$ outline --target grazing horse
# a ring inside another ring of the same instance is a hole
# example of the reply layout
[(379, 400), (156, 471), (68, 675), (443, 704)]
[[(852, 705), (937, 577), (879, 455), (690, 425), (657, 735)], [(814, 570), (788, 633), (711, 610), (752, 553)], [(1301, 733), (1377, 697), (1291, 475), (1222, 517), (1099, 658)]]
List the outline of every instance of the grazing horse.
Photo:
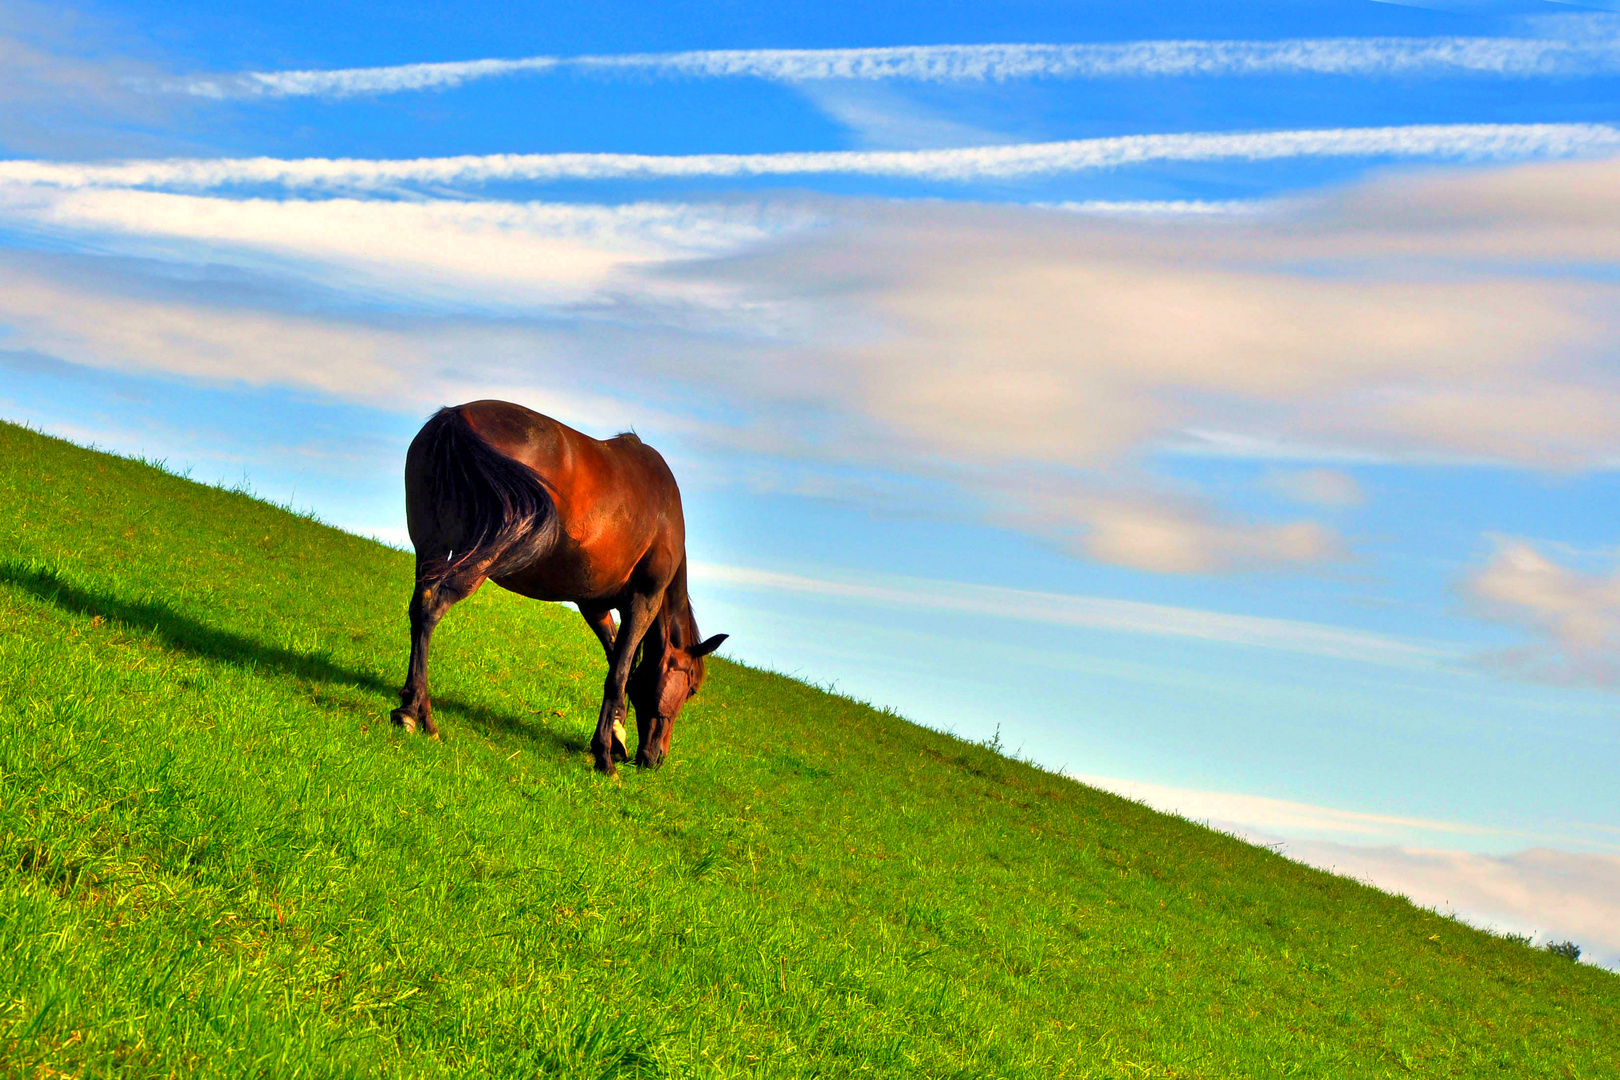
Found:
[(436, 736), (427, 683), (428, 655), (433, 628), (454, 603), (469, 596), (486, 580), (533, 599), (574, 602), (608, 654), (602, 705), (591, 746), (597, 769), (610, 775), (628, 755), (622, 738), (627, 696), (638, 714), (638, 766), (657, 767), (666, 756), (676, 715), (704, 680), (704, 659), (727, 635), (701, 640), (688, 600), (683, 512), (676, 483), (662, 456), (630, 433), (602, 442), (519, 405), (498, 401), (480, 401), (438, 411), (422, 428), (408, 449), (405, 471), (407, 525), (416, 553), (416, 580), (409, 608), (412, 642), (407, 678), (394, 724)]

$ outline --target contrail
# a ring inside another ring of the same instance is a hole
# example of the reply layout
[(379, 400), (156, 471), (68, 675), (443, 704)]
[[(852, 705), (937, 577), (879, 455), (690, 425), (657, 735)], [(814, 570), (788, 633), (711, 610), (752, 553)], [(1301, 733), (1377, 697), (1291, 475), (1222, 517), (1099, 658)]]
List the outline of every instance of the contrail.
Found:
[(909, 151), (844, 151), (668, 156), (603, 153), (505, 154), (395, 160), (343, 159), (180, 159), (88, 165), (34, 161), (0, 161), (0, 182), (68, 187), (161, 187), (207, 189), (236, 185), (276, 185), (286, 187), (366, 188), (415, 183), (447, 185), (505, 181), (549, 182), (562, 180), (739, 178), (838, 174), (954, 182), (1027, 178), (1167, 161), (1274, 160), (1291, 158), (1376, 157), (1462, 161), (1492, 161), (1593, 156), (1620, 150), (1620, 128), (1599, 124), (1471, 124), (1337, 129), (1229, 134), (1205, 133), (1130, 136), (1057, 142)]
[(749, 77), (791, 82), (828, 79), (978, 82), (1036, 78), (1075, 79), (1188, 76), (1206, 77), (1317, 74), (1349, 76), (1414, 76), (1481, 75), (1519, 78), (1620, 72), (1620, 40), (1610, 35), (1572, 38), (1400, 37), (1299, 39), (1272, 41), (1163, 40), (1104, 44), (984, 44), (835, 49), (763, 49), (573, 57), (543, 56), (325, 70), (302, 70), (203, 75), (153, 84), (148, 88), (214, 98), (314, 96), (335, 97), (451, 88), (473, 80), (559, 70), (586, 72), (636, 72), (668, 77), (726, 78)]

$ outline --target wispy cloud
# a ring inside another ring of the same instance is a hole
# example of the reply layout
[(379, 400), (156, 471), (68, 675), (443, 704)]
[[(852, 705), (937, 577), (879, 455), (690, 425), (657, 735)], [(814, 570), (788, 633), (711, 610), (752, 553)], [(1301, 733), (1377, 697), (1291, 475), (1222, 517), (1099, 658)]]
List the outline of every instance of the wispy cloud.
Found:
[(849, 133), (852, 147), (877, 150), (905, 150), (1002, 144), (1018, 141), (992, 129), (967, 123), (952, 110), (920, 101), (908, 87), (873, 82), (835, 79), (795, 83), (797, 90), (818, 110)]
[(1395, 37), (1256, 40), (1166, 40), (1095, 44), (980, 44), (831, 49), (751, 49), (575, 57), (541, 56), (326, 70), (300, 70), (204, 75), (155, 83), (158, 89), (209, 98), (314, 96), (335, 97), (451, 88), (474, 80), (563, 70), (587, 73), (623, 72), (667, 77), (750, 78), (795, 82), (830, 80), (900, 80), (930, 82), (999, 82), (1022, 79), (1084, 79), (1160, 77), (1242, 77), (1267, 75), (1418, 76), (1482, 75), (1514, 78), (1611, 73), (1620, 69), (1620, 42), (1613, 37), (1454, 37)]
[(236, 185), (275, 185), (291, 188), (376, 188), (407, 184), (457, 185), (504, 181), (550, 182), (568, 180), (731, 178), (839, 174), (956, 182), (1012, 179), (1099, 170), (1164, 161), (1261, 161), (1300, 158), (1360, 157), (1458, 161), (1508, 161), (1525, 159), (1586, 157), (1620, 151), (1620, 128), (1603, 124), (1465, 124), (1259, 132), (1145, 135), (1053, 142), (905, 151), (843, 151), (667, 156), (607, 153), (501, 154), (400, 160), (231, 158), (76, 164), (35, 161), (0, 161), (0, 182), (68, 187), (161, 187), (205, 189)]
[(833, 579), (710, 563), (693, 563), (694, 577), (735, 587), (812, 595), (836, 600), (914, 610), (943, 611), (1163, 637), (1178, 637), (1403, 667), (1432, 666), (1453, 659), (1457, 653), (1446, 645), (1413, 641), (1299, 621), (1236, 615), (1172, 606), (925, 579), (892, 577), (879, 580)]
[(1274, 470), (1264, 478), (1264, 486), (1274, 493), (1295, 502), (1335, 509), (1341, 509), (1359, 505), (1365, 501), (1365, 492), (1353, 476), (1340, 470), (1325, 468), (1286, 471)]
[(1465, 839), (1496, 844), (1532, 842), (1583, 842), (1589, 839), (1410, 815), (1356, 811), (1264, 796), (1183, 787), (1105, 776), (1071, 774), (1084, 783), (1146, 803), (1156, 809), (1240, 833), (1318, 839), (1367, 844), (1458, 842)]
[(1348, 557), (1336, 532), (1312, 520), (1279, 523), (1231, 520), (1200, 502), (1135, 491), (1128, 494), (1091, 492), (1036, 482), (1014, 490), (1011, 522), (1056, 542), (1061, 548), (1102, 562), (1161, 573), (1204, 574), (1252, 570), (1302, 569)]
[(87, 287), (40, 274), (9, 259), (0, 262), (0, 320), (10, 340), (42, 354), (88, 367), (137, 372), (161, 372), (205, 381), (297, 386), (330, 394), (392, 402), (400, 399), (421, 369), (430, 365), (432, 348), (404, 329), (384, 330), (329, 318), (152, 298)]

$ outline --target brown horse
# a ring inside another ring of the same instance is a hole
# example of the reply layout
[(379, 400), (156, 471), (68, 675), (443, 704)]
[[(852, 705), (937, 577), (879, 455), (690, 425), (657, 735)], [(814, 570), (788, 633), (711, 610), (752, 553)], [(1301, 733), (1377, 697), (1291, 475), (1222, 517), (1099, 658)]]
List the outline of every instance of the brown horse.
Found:
[[(622, 728), (627, 696), (637, 712), (639, 766), (656, 767), (666, 756), (676, 715), (704, 680), (704, 659), (727, 635), (701, 640), (688, 600), (683, 514), (677, 484), (662, 457), (631, 433), (601, 442), (517, 404), (483, 401), (442, 409), (425, 424), (408, 449), (405, 472), (407, 525), (416, 553), (416, 582), (410, 605), (412, 644), (408, 673), (393, 723), (436, 736), (426, 678), (432, 630), (450, 607), (488, 580), (528, 598), (574, 602), (602, 644), (609, 660), (602, 705), (591, 747), (597, 769), (611, 775), (627, 756)], [(622, 615), (617, 630), (611, 610)]]

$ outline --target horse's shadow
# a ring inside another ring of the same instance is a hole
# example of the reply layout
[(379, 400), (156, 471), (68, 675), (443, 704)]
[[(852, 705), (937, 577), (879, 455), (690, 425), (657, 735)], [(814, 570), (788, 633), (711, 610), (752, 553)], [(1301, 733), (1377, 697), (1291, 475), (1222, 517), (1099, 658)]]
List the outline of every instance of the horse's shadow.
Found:
[[(164, 602), (133, 600), (78, 585), (50, 570), (0, 559), (0, 583), (9, 584), (64, 611), (101, 618), (130, 628), (150, 631), (166, 646), (209, 661), (254, 667), (321, 683), (345, 685), (392, 701), (398, 690), (376, 674), (342, 665), (326, 655), (294, 651), (211, 625), (181, 613)], [(458, 698), (434, 696), (434, 709), (571, 753), (584, 752), (585, 741), (520, 717)]]

